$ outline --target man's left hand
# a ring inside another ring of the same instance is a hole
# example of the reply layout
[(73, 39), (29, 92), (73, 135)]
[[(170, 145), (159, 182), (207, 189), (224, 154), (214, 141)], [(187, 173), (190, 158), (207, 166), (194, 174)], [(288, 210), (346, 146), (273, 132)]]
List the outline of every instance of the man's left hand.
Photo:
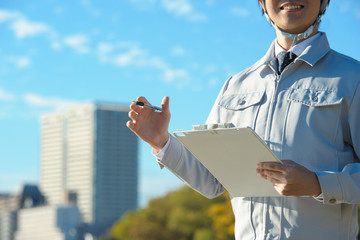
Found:
[(256, 170), (259, 175), (263, 178), (273, 183), (274, 187), (278, 193), (284, 196), (310, 196), (317, 197), (321, 192), (320, 185), (316, 174), (301, 165), (294, 162), (290, 160), (283, 160), (282, 162), (283, 164), (275, 162), (262, 162), (258, 164)]

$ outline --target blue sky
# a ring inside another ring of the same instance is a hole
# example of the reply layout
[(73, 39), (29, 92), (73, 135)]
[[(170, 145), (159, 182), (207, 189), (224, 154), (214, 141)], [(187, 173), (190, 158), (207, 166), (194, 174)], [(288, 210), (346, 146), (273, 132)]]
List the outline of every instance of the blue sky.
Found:
[[(70, 105), (90, 101), (118, 102), (128, 104), (139, 95), (145, 96), (155, 105), (159, 105), (163, 96), (170, 95), (170, 108), (172, 115), (169, 132), (179, 129), (190, 129), (192, 125), (204, 123), (223, 82), (230, 76), (250, 66), (264, 54), (275, 37), (274, 31), (261, 14), (259, 6), (255, 0), (234, 1), (230, 0), (104, 0), (100, 1), (84, 0), (0, 0), (0, 192), (13, 192), (19, 184), (26, 182), (38, 183), (40, 151), (40, 131), (39, 116), (44, 113), (61, 110)], [(331, 5), (324, 17), (320, 29), (326, 32), (332, 48), (360, 60), (360, 2), (356, 0), (332, 0)], [(160, 170), (152, 156), (148, 146), (140, 143), (140, 205), (145, 205), (148, 199), (159, 196), (180, 186), (181, 182), (165, 170)]]

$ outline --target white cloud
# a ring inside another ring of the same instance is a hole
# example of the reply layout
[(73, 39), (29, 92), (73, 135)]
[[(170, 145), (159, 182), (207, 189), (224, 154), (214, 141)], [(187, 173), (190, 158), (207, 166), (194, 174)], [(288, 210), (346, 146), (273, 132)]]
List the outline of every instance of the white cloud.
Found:
[(88, 53), (90, 50), (87, 45), (88, 41), (89, 43), (89, 39), (86, 35), (82, 34), (75, 34), (77, 35), (72, 35), (64, 38), (63, 43), (64, 41), (64, 44), (72, 48), (79, 53), (85, 54), (83, 53)]
[[(100, 61), (104, 63), (110, 63), (120, 67), (127, 67), (148, 68), (158, 70), (164, 82), (173, 84), (178, 87), (182, 87), (188, 83), (190, 78), (187, 70), (183, 69), (174, 69), (161, 57), (153, 55), (147, 50), (137, 45), (139, 44), (132, 42), (127, 42), (109, 43), (103, 42), (98, 45), (98, 56)], [(180, 46), (177, 51), (185, 51)]]
[(171, 54), (177, 56), (181, 56), (185, 55), (185, 49), (181, 46), (176, 46), (171, 50)]
[[(176, 69), (167, 68), (164, 72), (164, 78), (165, 82), (169, 83), (173, 83), (175, 80), (180, 78), (181, 79), (183, 83), (185, 83), (184, 79), (188, 79), (189, 76), (187, 70), (183, 69)], [(184, 84), (178, 84), (178, 86), (182, 85)]]
[(189, 2), (188, 0), (161, 0), (161, 5), (165, 10), (178, 16), (184, 17), (189, 20), (192, 21), (198, 21), (203, 22), (207, 20), (207, 16), (205, 14), (195, 11), (193, 7)]
[(2, 9), (0, 9), (0, 22), (10, 21), (10, 27), (14, 32), (16, 37), (18, 38), (22, 38), (34, 36), (45, 33), (49, 33), (51, 35), (50, 36), (54, 34), (51, 29), (47, 24), (40, 22), (35, 22), (27, 20), (24, 15), (19, 12)]
[[(155, 6), (159, 2), (161, 8), (170, 13), (174, 14), (179, 17), (182, 17), (190, 21), (199, 22), (203, 22), (207, 20), (207, 16), (206, 15), (195, 10), (189, 0), (129, 0), (132, 4), (136, 5), (139, 9), (146, 10), (150, 9)], [(211, 4), (211, 2), (206, 2), (206, 4)]]
[(162, 0), (162, 6), (167, 10), (176, 14), (177, 15), (186, 15), (192, 12), (193, 11), (192, 7), (188, 1), (186, 0)]
[(68, 108), (68, 107), (79, 103), (79, 102), (53, 97), (45, 97), (35, 94), (30, 93), (24, 95), (24, 101), (28, 104), (35, 107), (42, 107), (51, 108), (55, 110), (55, 111), (62, 110)]
[(148, 50), (139, 47), (137, 43), (132, 42), (128, 42), (108, 43), (103, 42), (98, 45), (98, 56), (100, 61), (114, 64), (121, 67), (129, 66), (140, 67), (150, 67), (158, 69), (163, 69), (167, 67), (167, 65), (163, 59), (159, 57), (151, 55)]
[(23, 18), (14, 21), (11, 25), (11, 29), (14, 30), (16, 37), (21, 38), (29, 37), (48, 32), (50, 32), (50, 27), (46, 24), (39, 22), (32, 22), (27, 20)]
[(248, 9), (241, 7), (233, 7), (230, 11), (230, 13), (236, 16), (241, 18), (245, 18), (251, 15), (251, 13)]
[(136, 46), (134, 47), (129, 48), (127, 52), (117, 55), (114, 59), (114, 63), (119, 66), (127, 66), (132, 65), (139, 66), (146, 65), (147, 59), (147, 55), (148, 55), (147, 51), (144, 50), (139, 48), (139, 47)]
[[(6, 21), (10, 21), (9, 25), (12, 30), (17, 38), (24, 38), (44, 34), (49, 40), (50, 47), (55, 50), (61, 50), (64, 45), (69, 46), (77, 52), (82, 53), (86, 53), (90, 52), (90, 48), (87, 46), (89, 39), (86, 35), (82, 34), (76, 34), (68, 36), (63, 38), (59, 37), (57, 32), (56, 32), (48, 25), (44, 23), (40, 22), (36, 22), (27, 20), (21, 13), (17, 12), (0, 9), (0, 23)], [(22, 58), (20, 59), (12, 59), (11, 61), (15, 63), (19, 67), (25, 67), (30, 64), (30, 60), (27, 58)]]
[(9, 93), (3, 89), (0, 88), (0, 100), (3, 101), (11, 101), (15, 100), (16, 97), (13, 94)]
[[(61, 41), (58, 36), (58, 33), (53, 30), (49, 25), (41, 22), (36, 22), (27, 20), (24, 15), (18, 12), (5, 10), (0, 9), (0, 23), (5, 21), (9, 21), (10, 28), (14, 33), (16, 37), (20, 39), (28, 37), (32, 37), (43, 34), (48, 38), (50, 42), (50, 46), (55, 50), (59, 50), (63, 47)], [(27, 66), (30, 62), (23, 58), (24, 61), (20, 61), (18, 65), (20, 67)]]
[(19, 12), (15, 11), (11, 11), (3, 9), (0, 9), (0, 23), (3, 22), (10, 20), (16, 19), (21, 17), (22, 16)]
[(24, 68), (28, 67), (31, 63), (31, 60), (27, 57), (23, 57), (9, 56), (11, 57), (7, 57), (7, 61), (12, 63), (16, 65), (19, 68)]

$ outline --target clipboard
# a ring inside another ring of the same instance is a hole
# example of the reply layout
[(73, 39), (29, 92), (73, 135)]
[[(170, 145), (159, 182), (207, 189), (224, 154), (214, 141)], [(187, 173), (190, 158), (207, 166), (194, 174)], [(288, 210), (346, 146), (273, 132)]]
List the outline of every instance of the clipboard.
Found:
[(234, 197), (257, 197), (280, 196), (273, 187), (272, 183), (260, 177), (256, 172), (256, 167), (257, 163), (266, 161), (273, 162), (281, 162), (259, 136), (251, 128), (237, 128), (221, 128), (185, 131), (180, 130), (173, 133), (176, 138), (199, 160), (230, 193)]

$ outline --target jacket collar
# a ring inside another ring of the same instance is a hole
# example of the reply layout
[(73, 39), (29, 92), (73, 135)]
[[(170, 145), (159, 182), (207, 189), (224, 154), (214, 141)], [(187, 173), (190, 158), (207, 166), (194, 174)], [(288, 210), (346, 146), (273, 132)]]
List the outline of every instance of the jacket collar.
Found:
[(322, 58), (330, 51), (330, 47), (326, 34), (323, 32), (321, 32), (321, 36), (316, 39), (308, 46), (305, 49), (299, 57), (299, 58), (313, 67), (318, 61)]
[[(305, 49), (301, 54), (295, 61), (295, 62), (301, 60), (313, 67), (314, 65), (330, 51), (330, 46), (325, 32), (319, 32), (322, 34), (318, 37), (308, 46)], [(277, 63), (275, 55), (275, 41), (277, 40), (274, 40), (266, 54), (256, 63), (254, 65), (252, 69), (254, 70), (260, 67), (265, 65), (270, 67), (274, 69), (277, 69)]]

